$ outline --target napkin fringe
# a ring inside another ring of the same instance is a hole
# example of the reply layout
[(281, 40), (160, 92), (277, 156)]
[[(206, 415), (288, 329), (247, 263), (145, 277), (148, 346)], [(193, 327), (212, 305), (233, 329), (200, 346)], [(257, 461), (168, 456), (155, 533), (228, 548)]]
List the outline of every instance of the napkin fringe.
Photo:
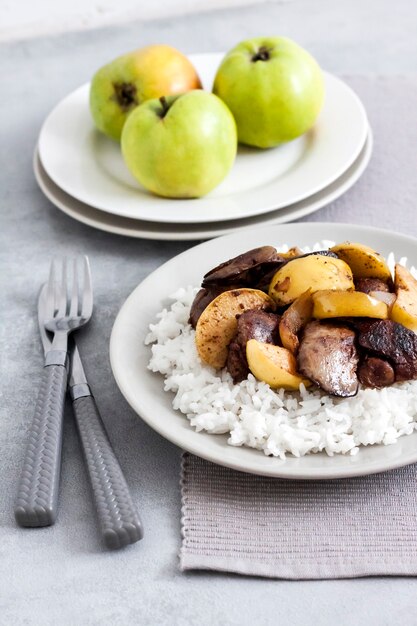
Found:
[(180, 570), (184, 572), (191, 570), (208, 570), (275, 579), (296, 580), (322, 580), (355, 578), (375, 576), (405, 576), (409, 577), (417, 575), (416, 558), (408, 559), (398, 563), (398, 557), (368, 559), (365, 564), (363, 556), (350, 560), (343, 558), (326, 560), (321, 563), (312, 563), (311, 568), (306, 568), (305, 563), (301, 563), (294, 560), (280, 559), (269, 560), (240, 558), (224, 556), (213, 556), (198, 554), (190, 554), (181, 551)]

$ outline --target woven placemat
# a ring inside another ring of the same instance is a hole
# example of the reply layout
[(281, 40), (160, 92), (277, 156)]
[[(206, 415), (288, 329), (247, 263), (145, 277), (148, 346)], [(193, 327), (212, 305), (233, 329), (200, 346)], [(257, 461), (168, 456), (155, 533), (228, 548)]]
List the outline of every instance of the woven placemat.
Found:
[(181, 569), (208, 569), (271, 577), (293, 579), (320, 579), (382, 575), (417, 575), (417, 467), (413, 465), (393, 471), (359, 478), (312, 482), (265, 478), (230, 470), (185, 453), (182, 466), (182, 525), (183, 541), (180, 558)]

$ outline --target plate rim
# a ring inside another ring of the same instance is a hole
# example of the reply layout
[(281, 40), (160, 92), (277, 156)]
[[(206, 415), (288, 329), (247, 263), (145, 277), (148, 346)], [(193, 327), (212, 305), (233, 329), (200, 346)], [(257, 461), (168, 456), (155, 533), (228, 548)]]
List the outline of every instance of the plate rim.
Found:
[[(333, 480), (375, 474), (405, 466), (417, 462), (417, 445), (409, 456), (385, 461), (376, 460), (365, 465), (365, 472), (362, 465), (346, 467), (336, 467), (330, 471), (321, 469), (309, 469), (308, 475), (297, 469), (285, 468), (285, 462), (279, 464), (271, 471), (270, 466), (257, 467), (255, 462), (243, 466), (239, 463), (224, 458), (220, 458), (204, 450), (204, 437), (201, 437), (201, 444), (195, 445), (185, 445), (180, 435), (169, 433), (140, 408), (130, 394), (120, 375), (116, 345), (120, 328), (129, 306), (137, 297), (140, 292), (155, 280), (155, 275), (163, 271), (175, 260), (184, 259), (189, 255), (205, 248), (213, 246), (218, 239), (226, 241), (240, 233), (233, 233), (214, 240), (201, 243), (175, 256), (155, 270), (136, 286), (123, 303), (118, 312), (113, 325), (110, 338), (109, 350), (111, 369), (118, 388), (128, 403), (137, 415), (141, 419), (162, 436), (181, 448), (204, 459), (235, 470), (262, 476), (300, 480)], [(369, 233), (373, 235), (385, 237), (393, 237), (410, 245), (417, 246), (417, 238), (385, 229), (376, 227), (344, 223), (320, 222), (299, 222), (301, 223), (280, 225), (280, 229), (291, 227), (307, 226), (325, 232), (329, 229), (350, 229), (359, 233)], [(417, 430), (413, 434), (398, 438), (400, 439), (417, 438)], [(379, 444), (371, 447), (384, 449), (392, 447)], [(163, 378), (160, 374), (161, 392), (163, 393)], [(253, 230), (261, 231), (266, 226), (260, 226)], [(215, 438), (219, 435), (204, 434)], [(255, 451), (262, 457), (262, 451)], [(188, 423), (187, 428), (194, 430)], [(318, 454), (328, 457), (323, 452)], [(182, 417), (186, 424), (186, 416)], [(171, 408), (176, 413), (181, 414)]]
[[(358, 138), (356, 147), (341, 167), (330, 176), (325, 176), (319, 185), (300, 195), (291, 199), (291, 205), (319, 192), (336, 180), (351, 166), (358, 157), (366, 141), (369, 123), (365, 107), (358, 95), (345, 81), (332, 73), (323, 71), (325, 78), (348, 92), (362, 120), (362, 126), (360, 139)], [(94, 203), (90, 204), (91, 200), (68, 186), (65, 181), (56, 178), (55, 172), (51, 172), (49, 165), (42, 148), (47, 125), (57, 110), (66, 100), (71, 98), (77, 92), (87, 88), (90, 83), (85, 83), (72, 91), (59, 101), (49, 113), (43, 122), (38, 139), (39, 152), (41, 161), (46, 172), (53, 182), (69, 195), (80, 201), (91, 206), (96, 209), (114, 215), (135, 219), (132, 214), (123, 211), (114, 213), (109, 206), (104, 206), (100, 203)], [(211, 221), (218, 222), (250, 217), (263, 214), (283, 208), (288, 205), (288, 201), (277, 204), (272, 198), (260, 203), (257, 210), (251, 209), (249, 213), (239, 217), (227, 215), (223, 217), (222, 215), (217, 216), (215, 220), (207, 220), (207, 215), (195, 217), (195, 212), (191, 222), (188, 214), (181, 217), (170, 217), (170, 211), (158, 219), (159, 222), (168, 224), (173, 223), (181, 223), (185, 224)], [(235, 203), (241, 203), (248, 191), (241, 191), (231, 196), (225, 196), (223, 200)], [(219, 57), (219, 53), (200, 53), (202, 54), (189, 55), (190, 59), (207, 59)], [(222, 203), (222, 197), (202, 198), (191, 201), (205, 203), (213, 201), (217, 204)], [(155, 221), (151, 215), (141, 215), (139, 219), (143, 221)], [(265, 193), (271, 182), (261, 186)], [(173, 201), (159, 198), (159, 202), (169, 202), (172, 206)], [(251, 194), (255, 190), (250, 190)]]
[[(256, 223), (231, 226), (224, 226), (214, 231), (184, 231), (173, 234), (170, 230), (162, 234), (156, 231), (136, 230), (124, 226), (105, 224), (104, 220), (107, 215), (110, 222), (111, 219), (138, 221), (143, 229), (152, 222), (131, 219), (102, 212), (74, 198), (61, 189), (50, 179), (45, 171), (39, 171), (43, 168), (36, 146), (33, 158), (33, 168), (35, 177), (42, 192), (51, 203), (60, 210), (75, 220), (92, 228), (122, 236), (152, 240), (179, 241), (191, 241), (229, 235), (240, 229), (251, 228), (268, 224), (273, 225), (283, 223), (302, 218), (317, 211), (338, 199), (353, 187), (364, 173), (372, 156), (374, 139), (372, 130), (369, 125), (368, 135), (363, 148), (357, 159), (362, 159), (359, 165), (348, 178), (332, 192), (326, 194), (326, 188), (314, 196), (321, 196), (305, 207), (296, 207), (301, 203), (296, 203), (277, 211), (278, 215), (274, 212), (247, 219), (257, 219)], [(80, 204), (86, 209), (98, 212), (104, 222), (98, 222), (90, 217), (86, 217), (77, 209), (64, 204), (47, 185), (51, 183), (59, 189), (61, 193), (68, 197), (69, 201), (74, 201)], [(345, 172), (339, 179), (333, 182), (331, 186), (336, 184), (347, 173)], [(306, 198), (302, 203), (307, 202), (310, 198)], [(49, 178), (45, 183), (44, 177)], [(356, 166), (356, 162), (349, 167)]]

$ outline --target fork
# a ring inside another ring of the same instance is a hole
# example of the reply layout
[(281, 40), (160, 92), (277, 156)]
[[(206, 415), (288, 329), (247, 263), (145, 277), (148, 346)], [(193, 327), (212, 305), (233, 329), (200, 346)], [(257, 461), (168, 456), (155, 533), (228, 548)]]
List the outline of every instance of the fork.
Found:
[[(51, 348), (45, 355), (45, 364), (35, 409), (34, 418), (30, 429), (27, 448), (15, 506), (15, 517), (18, 524), (25, 527), (43, 527), (53, 524), (56, 518), (61, 460), (64, 403), (67, 384), (68, 350), (68, 338), (69, 334), (87, 323), (92, 315), (93, 303), (90, 270), (87, 257), (80, 257), (73, 259), (71, 265), (66, 257), (52, 261), (47, 286), (45, 313), (43, 322), (46, 329), (54, 334)], [(68, 265), (72, 267), (72, 281), (68, 280)], [(79, 285), (79, 273), (83, 276), (82, 285)]]

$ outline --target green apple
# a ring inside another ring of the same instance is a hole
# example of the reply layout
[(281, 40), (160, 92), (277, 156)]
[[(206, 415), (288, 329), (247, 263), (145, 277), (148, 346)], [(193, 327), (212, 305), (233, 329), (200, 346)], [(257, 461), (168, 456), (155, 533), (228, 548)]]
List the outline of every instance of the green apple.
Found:
[(123, 129), (121, 141), (122, 152), (126, 165), (137, 180), (147, 189), (160, 196), (175, 198), (193, 198), (205, 195), (220, 183), (232, 167), (237, 152), (237, 134), (235, 121), (227, 106), (216, 96), (207, 92), (196, 90), (179, 96), (170, 96), (148, 101), (136, 108), (129, 116)]
[(237, 124), (239, 141), (245, 144), (262, 148), (268, 148), (294, 139), (309, 130), (314, 124), (321, 109), (324, 98), (324, 83), (321, 71), (317, 63), (308, 52), (289, 39), (281, 37), (251, 39), (240, 43), (225, 56), (216, 74), (213, 90), (228, 106), (234, 115)]
[(131, 111), (144, 101), (166, 95), (182, 93), (191, 90), (201, 88), (201, 83), (195, 69), (189, 59), (176, 49), (166, 45), (150, 45), (117, 58), (97, 71), (92, 80), (90, 90), (90, 110), (96, 126), (99, 130), (113, 139), (120, 140), (123, 125)]

